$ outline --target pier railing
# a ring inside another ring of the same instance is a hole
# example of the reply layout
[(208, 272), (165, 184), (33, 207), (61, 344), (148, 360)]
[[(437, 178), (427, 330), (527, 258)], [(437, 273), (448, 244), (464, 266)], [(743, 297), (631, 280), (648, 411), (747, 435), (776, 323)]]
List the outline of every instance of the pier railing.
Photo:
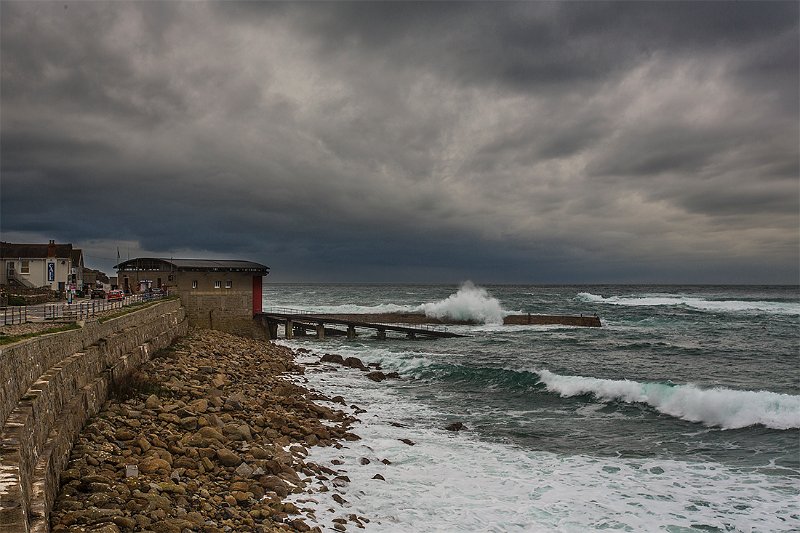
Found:
[[(290, 315), (295, 316), (302, 316), (311, 318), (318, 317), (321, 319), (328, 318), (333, 318), (339, 315), (358, 316), (358, 313), (324, 313), (294, 308), (275, 306), (264, 310), (264, 314)], [(436, 332), (447, 332), (448, 328), (442, 325), (420, 324), (414, 323), (413, 326), (414, 329)], [(389, 326), (403, 325), (406, 326), (409, 324), (387, 322), (370, 320), (364, 320), (371, 324)]]

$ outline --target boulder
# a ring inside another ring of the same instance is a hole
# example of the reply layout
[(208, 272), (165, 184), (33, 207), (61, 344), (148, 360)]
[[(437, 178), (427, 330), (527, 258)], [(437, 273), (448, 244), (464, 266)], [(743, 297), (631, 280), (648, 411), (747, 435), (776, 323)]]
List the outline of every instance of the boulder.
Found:
[(137, 436), (137, 434), (131, 430), (126, 428), (120, 428), (115, 433), (115, 439), (122, 441), (127, 441), (135, 439)]
[(238, 476), (243, 478), (247, 478), (251, 476), (254, 472), (253, 468), (249, 466), (246, 462), (242, 462), (236, 469), (234, 473)]
[(344, 359), (341, 355), (337, 354), (332, 354), (326, 353), (320, 358), (320, 362), (328, 362), (340, 364), (344, 365)]
[(155, 410), (161, 407), (161, 400), (157, 395), (153, 394), (146, 399), (145, 404), (145, 409)]
[(141, 461), (138, 466), (140, 472), (146, 474), (155, 473), (159, 471), (168, 472), (171, 468), (170, 464), (166, 461), (157, 457), (148, 457)]
[(251, 429), (248, 425), (243, 423), (239, 424), (233, 423), (228, 423), (223, 428), (223, 434), (232, 440), (241, 441), (251, 441), (252, 439)]
[[(196, 434), (200, 436), (205, 441), (216, 441), (222, 443), (226, 442), (228, 440), (223, 434), (213, 427), (209, 426), (200, 429)], [(208, 447), (207, 445), (202, 447)]]
[(217, 457), (221, 464), (225, 465), (223, 466), (235, 467), (239, 466), (242, 462), (241, 457), (227, 448), (223, 448), (217, 451)]
[(348, 367), (363, 370), (367, 370), (367, 369), (363, 362), (358, 358), (350, 356), (345, 359), (342, 364)]
[(246, 399), (244, 395), (240, 393), (237, 393), (230, 396), (225, 400), (223, 409), (230, 411), (238, 411), (243, 408), (243, 404), (246, 403)]

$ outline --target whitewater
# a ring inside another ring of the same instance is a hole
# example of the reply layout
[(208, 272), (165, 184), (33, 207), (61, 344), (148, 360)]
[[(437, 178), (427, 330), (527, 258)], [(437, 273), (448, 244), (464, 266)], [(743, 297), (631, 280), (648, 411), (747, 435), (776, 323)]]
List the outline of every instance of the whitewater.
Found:
[[(351, 480), (342, 486), (318, 479), (318, 493), (296, 495), (297, 504), (316, 511), (317, 524), (329, 531), (335, 518), (352, 513), (368, 517), (367, 531), (800, 531), (800, 389), (797, 377), (800, 330), (796, 312), (800, 302), (798, 287), (477, 286), (468, 282), (459, 286), (369, 286), (278, 285), (265, 287), (264, 304), (337, 312), (402, 311), (483, 322), (474, 326), (452, 326), (466, 338), (418, 342), (398, 337), (380, 341), (366, 334), (350, 342), (344, 339), (279, 341), (292, 347), (312, 350), (300, 360), (310, 364), (301, 379), (325, 396), (344, 395), (350, 410), (360, 421), (352, 428), (362, 439), (337, 448), (312, 448), (309, 459), (336, 469)], [(502, 317), (509, 313), (598, 313), (603, 328), (502, 326)], [(400, 374), (401, 379), (374, 383), (357, 370), (315, 365), (323, 351), (354, 356)], [(444, 428), (459, 420), (467, 429), (454, 433)], [(335, 494), (344, 499), (344, 507), (332, 499)]]

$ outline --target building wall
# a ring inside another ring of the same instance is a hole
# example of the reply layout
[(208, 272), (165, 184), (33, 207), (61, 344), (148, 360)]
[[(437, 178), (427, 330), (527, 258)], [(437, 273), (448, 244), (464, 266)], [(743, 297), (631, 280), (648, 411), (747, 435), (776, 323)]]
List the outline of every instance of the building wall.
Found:
[(159, 349), (167, 346), (176, 338), (185, 334), (188, 326), (183, 308), (172, 299), (100, 324), (97, 320), (87, 320), (81, 329), (36, 337), (4, 347), (0, 355), (0, 438), (3, 447), (0, 456), (0, 533), (49, 531), (48, 517), (58, 490), (60, 474), (66, 464), (74, 441), (86, 420), (97, 413), (106, 399), (111, 385), (124, 377)]
[(265, 338), (265, 332), (253, 320), (252, 300), (253, 302), (253, 273), (227, 272), (178, 272), (177, 277), (177, 292), (183, 303), (192, 326), (221, 330), (243, 336), (255, 338)]
[[(117, 276), (119, 289), (127, 290), (134, 294), (140, 292), (140, 281), (148, 281), (152, 283), (151, 288), (166, 288), (172, 290), (176, 290), (176, 272), (165, 270), (150, 270), (146, 271), (120, 271)], [(125, 286), (126, 277), (129, 285)]]
[[(8, 283), (7, 275), (9, 263), (13, 263), (18, 278), (26, 279), (36, 287), (48, 286), (53, 290), (59, 290), (59, 282), (66, 284), (70, 278), (72, 271), (72, 263), (70, 259), (64, 258), (34, 258), (26, 259), (29, 263), (29, 273), (24, 275), (21, 271), (22, 263), (23, 258), (3, 259), (2, 272), (0, 275), (0, 282), (4, 283)], [(51, 283), (47, 279), (47, 263), (52, 261), (55, 265), (55, 278)], [(82, 279), (82, 273), (77, 276)]]
[(151, 280), (154, 287), (160, 277), (163, 286), (167, 286), (171, 294), (177, 294), (183, 303), (191, 326), (219, 330), (251, 338), (266, 339), (263, 328), (253, 322), (253, 298), (261, 299), (261, 294), (253, 295), (253, 274), (249, 272), (176, 272), (164, 270), (118, 272), (119, 286), (124, 289), (124, 279), (127, 275), (130, 291), (137, 292), (140, 280)]

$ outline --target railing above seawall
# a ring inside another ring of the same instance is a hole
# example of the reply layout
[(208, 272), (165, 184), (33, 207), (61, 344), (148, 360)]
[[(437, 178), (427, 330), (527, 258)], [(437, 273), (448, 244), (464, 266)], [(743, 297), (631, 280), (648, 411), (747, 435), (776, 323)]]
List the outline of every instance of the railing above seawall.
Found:
[(182, 306), (178, 299), (165, 301), (152, 306), (132, 311), (128, 314), (100, 323), (95, 318), (85, 321), (81, 328), (36, 336), (3, 346), (0, 350), (0, 427), (2, 427), (8, 415), (24, 392), (44, 373), (68, 355), (84, 350), (104, 337), (113, 335), (144, 321), (148, 321), (159, 315), (174, 312)]

